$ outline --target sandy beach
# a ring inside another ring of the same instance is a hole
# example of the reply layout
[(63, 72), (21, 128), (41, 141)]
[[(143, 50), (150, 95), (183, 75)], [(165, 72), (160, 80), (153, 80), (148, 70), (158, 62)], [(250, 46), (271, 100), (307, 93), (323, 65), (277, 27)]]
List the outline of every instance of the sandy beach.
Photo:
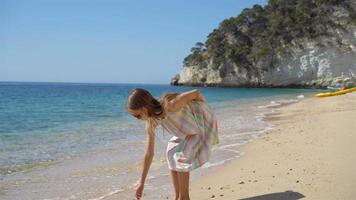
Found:
[(266, 118), (276, 127), (252, 142), (243, 146), (242, 151), (246, 153), (240, 158), (220, 167), (213, 172), (195, 180), (191, 180), (191, 199), (219, 199), (270, 200), (274, 199), (281, 200), (309, 199), (320, 200), (349, 200), (356, 199), (356, 123), (356, 93), (346, 95), (322, 98), (311, 97), (297, 103), (279, 108), (277, 115), (271, 115)]

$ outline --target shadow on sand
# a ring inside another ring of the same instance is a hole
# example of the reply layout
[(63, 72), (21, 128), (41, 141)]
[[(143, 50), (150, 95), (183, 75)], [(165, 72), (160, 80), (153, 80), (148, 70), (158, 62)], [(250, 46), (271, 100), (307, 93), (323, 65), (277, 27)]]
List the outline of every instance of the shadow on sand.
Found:
[(284, 191), (286, 192), (282, 192), (266, 194), (258, 196), (251, 197), (240, 199), (238, 200), (296, 200), (306, 197), (302, 194), (297, 192), (289, 191)]

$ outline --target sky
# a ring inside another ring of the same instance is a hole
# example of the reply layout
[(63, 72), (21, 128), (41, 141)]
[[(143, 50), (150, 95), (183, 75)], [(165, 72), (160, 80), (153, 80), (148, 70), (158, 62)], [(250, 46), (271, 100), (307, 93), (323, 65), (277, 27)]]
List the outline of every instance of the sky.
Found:
[(255, 4), (265, 5), (268, 0), (179, 0), (175, 1), (159, 0), (147, 0), (143, 1), (125, 0), (0, 0), (0, 81), (68, 82), (91, 83), (136, 83), (169, 84), (172, 77), (180, 72), (182, 68), (182, 61), (190, 52), (191, 47), (197, 42), (204, 42), (207, 36), (224, 19), (238, 15), (243, 8), (251, 7)]

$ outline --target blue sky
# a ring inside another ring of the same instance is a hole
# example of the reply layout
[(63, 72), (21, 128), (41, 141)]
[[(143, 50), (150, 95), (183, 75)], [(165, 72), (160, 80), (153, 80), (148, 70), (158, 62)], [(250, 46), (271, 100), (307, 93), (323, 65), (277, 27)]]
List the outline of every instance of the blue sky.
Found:
[(198, 41), (204, 42), (207, 36), (223, 19), (233, 16), (237, 16), (243, 8), (251, 7), (255, 4), (265, 5), (267, 0), (196, 0), (192, 1), (184, 0), (175, 1), (159, 0), (142, 1), (126, 0), (108, 1), (110, 0), (0, 0), (0, 81), (73, 82), (106, 83), (151, 83), (168, 84), (171, 78), (181, 70), (184, 57), (188, 55), (191, 47)]

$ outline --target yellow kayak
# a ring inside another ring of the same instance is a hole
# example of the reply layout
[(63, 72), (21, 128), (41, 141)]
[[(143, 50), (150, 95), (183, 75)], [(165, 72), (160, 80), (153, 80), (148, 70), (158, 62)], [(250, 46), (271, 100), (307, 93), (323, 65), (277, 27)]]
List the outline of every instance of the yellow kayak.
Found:
[(352, 92), (356, 91), (356, 87), (351, 88), (347, 89), (331, 92), (321, 93), (314, 95), (317, 97), (323, 97), (332, 96), (341, 95)]

